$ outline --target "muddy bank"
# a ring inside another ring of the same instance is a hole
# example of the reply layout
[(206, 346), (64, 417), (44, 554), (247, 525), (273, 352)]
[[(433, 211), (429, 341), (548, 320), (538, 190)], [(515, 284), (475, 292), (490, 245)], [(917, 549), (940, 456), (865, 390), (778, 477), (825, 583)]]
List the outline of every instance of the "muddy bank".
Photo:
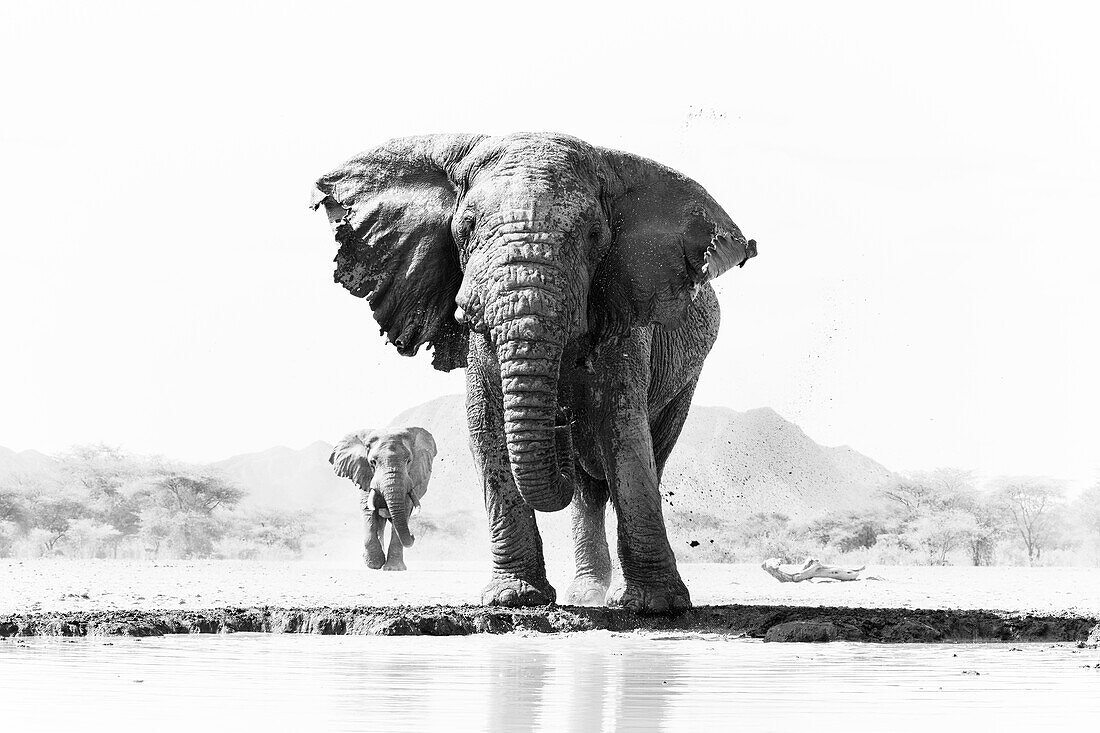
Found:
[(275, 608), (263, 607), (198, 610), (56, 612), (0, 616), (0, 636), (154, 636), (176, 634), (250, 632), (379, 635), (455, 635), (520, 632), (557, 633), (602, 629), (621, 632), (638, 630), (716, 633), (782, 642), (801, 641), (922, 642), (1031, 641), (1100, 643), (1100, 619), (1085, 616), (1012, 614), (992, 611), (726, 605), (697, 607), (675, 617), (647, 617), (620, 610), (553, 606), (524, 609), (509, 609), (469, 606)]

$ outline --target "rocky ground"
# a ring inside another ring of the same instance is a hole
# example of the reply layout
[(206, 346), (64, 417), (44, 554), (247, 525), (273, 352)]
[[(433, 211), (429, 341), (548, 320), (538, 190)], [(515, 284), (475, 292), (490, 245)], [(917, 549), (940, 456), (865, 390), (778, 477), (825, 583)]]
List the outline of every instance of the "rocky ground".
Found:
[[(754, 565), (682, 565), (681, 570), (697, 608), (675, 619), (642, 619), (624, 612), (553, 607), (518, 612), (471, 607), (488, 575), (483, 564), (413, 562), (407, 573), (373, 572), (358, 564), (211, 561), (170, 563), (93, 560), (0, 560), (0, 636), (40, 634), (145, 634), (237, 631), (301, 631), (321, 633), (431, 634), (516, 631), (575, 631), (598, 628), (718, 631), (781, 640), (868, 640), (872, 641), (1021, 640), (1099, 641), (1094, 629), (1100, 616), (1100, 569), (1066, 568), (868, 567), (863, 576), (878, 579), (847, 582), (780, 583)], [(550, 579), (561, 590), (568, 584), (568, 568), (553, 568)]]

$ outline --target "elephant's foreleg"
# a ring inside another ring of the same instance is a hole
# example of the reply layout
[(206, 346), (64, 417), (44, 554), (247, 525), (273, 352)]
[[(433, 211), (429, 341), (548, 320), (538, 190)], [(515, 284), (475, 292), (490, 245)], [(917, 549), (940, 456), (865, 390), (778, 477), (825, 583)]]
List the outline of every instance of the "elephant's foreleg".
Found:
[(612, 500), (616, 509), (619, 553), (624, 583), (608, 600), (609, 606), (620, 606), (642, 613), (660, 613), (691, 607), (689, 594), (678, 572), (675, 559), (668, 541), (662, 513), (662, 505), (648, 424), (643, 415), (621, 416), (612, 444), (605, 447), (605, 461)]
[(382, 545), (382, 534), (387, 521), (379, 515), (377, 510), (369, 510), (364, 521), (366, 536), (364, 547), (364, 559), (370, 569), (380, 569), (387, 560)]
[(644, 337), (624, 339), (597, 364), (597, 373), (602, 369), (607, 381), (594, 391), (595, 407), (603, 417), (598, 436), (603, 466), (617, 518), (618, 549), (623, 575), (623, 585), (610, 595), (607, 605), (624, 607), (641, 613), (662, 613), (690, 607), (690, 596), (678, 572), (665, 529), (657, 468), (645, 386), (649, 384), (649, 339)]
[(508, 606), (543, 605), (556, 601), (556, 592), (547, 580), (542, 544), (536, 523), (534, 510), (524, 502), (515, 485), (506, 451), (499, 370), (493, 350), (481, 341), (472, 343), (467, 371), (467, 410), (472, 454), (482, 477), (485, 507), (487, 511), (493, 564), (491, 581), (482, 591), (481, 600), (483, 604)]
[(403, 546), (397, 532), (393, 530), (391, 524), (389, 542), (386, 554), (385, 563), (381, 568), (386, 571), (403, 571), (408, 569), (403, 561)]
[(608, 498), (608, 486), (605, 480), (592, 478), (582, 471), (577, 470), (578, 483), (571, 506), (576, 573), (567, 593), (568, 603), (577, 605), (592, 606), (603, 605), (611, 579), (612, 568), (605, 527), (606, 506)]

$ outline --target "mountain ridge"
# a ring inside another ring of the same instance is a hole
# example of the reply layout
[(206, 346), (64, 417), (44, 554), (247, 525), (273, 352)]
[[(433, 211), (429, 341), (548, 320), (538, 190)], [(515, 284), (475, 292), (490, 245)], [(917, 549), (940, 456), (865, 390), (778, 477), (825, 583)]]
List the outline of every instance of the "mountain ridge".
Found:
[[(691, 547), (692, 540), (701, 545), (732, 530), (738, 521), (756, 512), (779, 512), (803, 520), (830, 514), (864, 509), (875, 502), (876, 489), (895, 475), (889, 469), (848, 446), (821, 446), (769, 406), (740, 412), (728, 408), (694, 405), (664, 472), (661, 489), (670, 539), (679, 556), (706, 552)], [(469, 448), (464, 395), (445, 395), (406, 409), (390, 421), (391, 426), (420, 426), (432, 432), (438, 447), (431, 481), (416, 522), (428, 532), (416, 546), (422, 554), (438, 543), (429, 535), (433, 532), (447, 538), (447, 554), (472, 545), (475, 552), (486, 551), (488, 532), (480, 483)], [(336, 477), (326, 459), (332, 444), (319, 440), (292, 456), (278, 457), (268, 451), (231, 457), (215, 463), (251, 494), (254, 503), (289, 502), (293, 508), (318, 508), (339, 515), (355, 534), (360, 532), (358, 498), (352, 483)], [(569, 511), (537, 515), (548, 554), (570, 555)], [(289, 487), (307, 479), (312, 486)]]
[[(890, 470), (849, 446), (822, 446), (769, 406), (741, 412), (724, 407), (697, 405), (693, 407), (662, 475), (663, 512), (673, 548), (684, 559), (708, 559), (707, 544), (734, 531), (739, 521), (758, 512), (779, 512), (797, 521), (831, 514), (865, 510), (876, 502), (876, 490), (895, 476)], [(421, 426), (433, 433), (438, 447), (431, 481), (419, 515), (413, 521), (418, 538), (417, 553), (425, 557), (488, 553), (488, 531), (480, 482), (469, 448), (464, 395), (441, 396), (401, 412), (389, 424)], [(315, 511), (338, 555), (357, 554), (362, 532), (358, 492), (351, 482), (336, 476), (327, 460), (333, 443), (318, 439), (299, 449), (281, 445), (264, 450), (238, 454), (207, 464), (247, 492), (243, 505)], [(537, 515), (548, 556), (571, 557), (569, 511)], [(0, 477), (13, 465), (25, 466), (54, 460), (36, 451), (15, 452), (0, 447)], [(615, 534), (609, 521), (609, 537)]]

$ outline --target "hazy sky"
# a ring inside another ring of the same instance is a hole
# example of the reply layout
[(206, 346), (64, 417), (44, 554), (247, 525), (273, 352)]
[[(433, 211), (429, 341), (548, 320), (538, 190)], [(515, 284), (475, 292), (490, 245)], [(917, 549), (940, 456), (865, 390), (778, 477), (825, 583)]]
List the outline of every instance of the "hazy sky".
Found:
[(1090, 483), (1100, 466), (1100, 293), (1100, 178), (1097, 10), (993, 3), (922, 3), (900, 10), (882, 3), (754, 3), (751, 10), (676, 1), (654, 6), (553, 3), (540, 12), (512, 3), (472, 14), (474, 4), (332, 3), (126, 3), (5, 3), (0, 15), (3, 117), (0, 126), (0, 446), (55, 451), (75, 442), (102, 441), (199, 461), (284, 443), (295, 447), (389, 420), (406, 406), (463, 389), (462, 373), (435, 373), (426, 354), (407, 360), (383, 344), (366, 305), (331, 282), (335, 247), (325, 217), (306, 208), (312, 180), (352, 155), (394, 136), (429, 132), (553, 130), (653, 157), (701, 181), (759, 247), (759, 257), (718, 281), (724, 328), (697, 390), (696, 402), (743, 410), (768, 404), (824, 444), (849, 444), (894, 469), (957, 465), (994, 473), (1046, 473)]

